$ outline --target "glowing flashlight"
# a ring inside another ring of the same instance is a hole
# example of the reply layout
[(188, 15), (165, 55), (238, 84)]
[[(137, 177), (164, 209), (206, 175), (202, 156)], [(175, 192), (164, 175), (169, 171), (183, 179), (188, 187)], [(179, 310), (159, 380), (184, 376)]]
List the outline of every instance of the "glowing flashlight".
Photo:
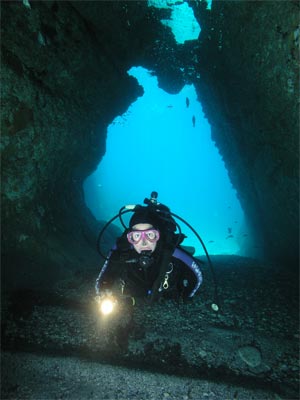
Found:
[(117, 301), (112, 297), (105, 297), (102, 301), (99, 297), (97, 300), (97, 301), (99, 304), (99, 309), (102, 315), (108, 315), (110, 314), (114, 311)]

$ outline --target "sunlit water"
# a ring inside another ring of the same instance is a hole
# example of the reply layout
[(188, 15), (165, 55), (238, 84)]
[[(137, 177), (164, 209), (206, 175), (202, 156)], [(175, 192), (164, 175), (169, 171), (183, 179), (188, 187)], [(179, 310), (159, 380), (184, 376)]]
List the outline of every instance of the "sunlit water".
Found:
[(171, 14), (169, 19), (162, 19), (161, 21), (164, 25), (168, 26), (173, 34), (175, 39), (178, 44), (183, 44), (187, 40), (194, 40), (198, 38), (201, 29), (197, 21), (194, 16), (192, 8), (185, 2), (179, 2), (175, 0), (148, 0), (148, 5), (149, 7), (153, 6), (159, 8), (165, 8), (171, 10)]
[[(210, 126), (205, 118), (193, 86), (185, 86), (179, 94), (171, 95), (158, 88), (156, 77), (151, 76), (144, 68), (132, 68), (129, 73), (136, 77), (145, 90), (144, 95), (132, 104), (125, 115), (117, 117), (108, 128), (106, 153), (96, 171), (84, 182), (84, 188), (86, 203), (98, 220), (110, 220), (124, 204), (143, 204), (144, 197), (149, 197), (153, 190), (159, 192), (158, 201), (170, 207), (171, 211), (183, 218), (194, 227), (206, 245), (209, 254), (238, 254), (242, 243), (248, 234), (244, 224), (244, 217), (236, 193), (229, 180), (227, 171), (220, 155), (211, 138)], [(194, 234), (179, 221), (183, 232), (189, 237), (183, 243), (196, 247), (196, 255), (203, 255), (203, 249)], [(190, 100), (187, 108), (186, 98)], [(193, 115), (196, 119), (193, 127)]]

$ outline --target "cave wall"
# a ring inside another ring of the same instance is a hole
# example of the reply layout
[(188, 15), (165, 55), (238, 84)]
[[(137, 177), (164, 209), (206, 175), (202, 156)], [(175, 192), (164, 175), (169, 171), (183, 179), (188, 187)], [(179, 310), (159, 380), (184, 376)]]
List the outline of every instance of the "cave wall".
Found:
[(258, 239), (255, 249), (249, 248), (250, 254), (257, 252), (268, 259), (287, 267), (291, 264), (298, 269), (299, 245), (299, 2), (255, 1), (213, 2), (211, 11), (207, 11), (200, 2), (190, 2), (195, 14), (202, 28), (199, 40), (200, 44), (198, 55), (199, 62), (195, 67), (201, 77), (196, 87), (206, 115), (212, 126), (212, 137), (219, 148), (229, 172), (230, 179), (237, 190), (239, 198), (254, 234)]
[(159, 22), (168, 16), (169, 10), (148, 9), (145, 1), (113, 2), (47, 1), (24, 3), (8, 1), (1, 3), (1, 58), (2, 80), (1, 91), (2, 211), (2, 271), (5, 287), (18, 284), (48, 286), (57, 279), (81, 268), (94, 268), (96, 272), (100, 261), (95, 251), (95, 241), (99, 225), (84, 204), (82, 181), (95, 169), (105, 152), (106, 128), (115, 117), (125, 112), (128, 107), (142, 92), (135, 79), (125, 73), (132, 65), (142, 65), (155, 73), (162, 88), (171, 93), (177, 93), (185, 83), (194, 83), (207, 117), (212, 125), (212, 133), (227, 166), (232, 181), (239, 193), (241, 202), (256, 231), (262, 232), (266, 255), (289, 256), (294, 259), (297, 251), (298, 167), (297, 72), (295, 46), (297, 41), (295, 19), (296, 3), (267, 2), (262, 2), (257, 8), (253, 2), (217, 2), (211, 12), (206, 12), (202, 2), (190, 2), (203, 28), (199, 40), (177, 45), (169, 29)]
[[(148, 66), (155, 62), (157, 67), (164, 62), (163, 52), (168, 47), (164, 40), (168, 39), (174, 49), (176, 45), (172, 34), (159, 21), (167, 12), (148, 8), (146, 2), (76, 1), (51, 1), (30, 2), (12, 1), (1, 1), (1, 64), (2, 74), (1, 97), (2, 101), (1, 120), (2, 188), (1, 231), (2, 288), (6, 290), (16, 287), (50, 288), (55, 282), (81, 269), (93, 268), (96, 275), (103, 261), (96, 252), (96, 239), (103, 222), (96, 221), (85, 205), (82, 184), (85, 178), (95, 170), (105, 152), (106, 128), (117, 115), (122, 115), (133, 101), (144, 92), (135, 78), (127, 76), (127, 71), (131, 66), (141, 64), (142, 58)], [(170, 91), (178, 91), (184, 82), (177, 64), (168, 68), (162, 67), (161, 78)], [(175, 82), (166, 82), (167, 70), (176, 72)], [(103, 241), (104, 249), (113, 244), (109, 231)], [(155, 55), (155, 50), (161, 52), (159, 64)], [(156, 40), (160, 34), (162, 41)]]
[(106, 128), (116, 115), (124, 113), (130, 103), (143, 93), (135, 79), (127, 76), (125, 67), (113, 59), (113, 51), (108, 56), (86, 22), (70, 2), (30, 2), (30, 9), (19, 2), (1, 2), (1, 55), (2, 83), (1, 87), (2, 199), (2, 275), (6, 284), (47, 285), (74, 270), (99, 264), (99, 259), (95, 252), (95, 232), (98, 225), (83, 202), (82, 180), (96, 168), (105, 151)]

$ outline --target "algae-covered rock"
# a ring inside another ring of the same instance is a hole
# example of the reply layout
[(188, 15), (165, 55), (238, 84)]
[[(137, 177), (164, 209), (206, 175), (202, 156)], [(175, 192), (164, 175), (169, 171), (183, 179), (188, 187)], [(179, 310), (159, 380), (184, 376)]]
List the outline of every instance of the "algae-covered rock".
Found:
[(260, 351), (256, 348), (252, 346), (245, 346), (238, 349), (238, 353), (241, 359), (248, 365), (253, 368), (257, 367), (261, 364), (262, 360)]

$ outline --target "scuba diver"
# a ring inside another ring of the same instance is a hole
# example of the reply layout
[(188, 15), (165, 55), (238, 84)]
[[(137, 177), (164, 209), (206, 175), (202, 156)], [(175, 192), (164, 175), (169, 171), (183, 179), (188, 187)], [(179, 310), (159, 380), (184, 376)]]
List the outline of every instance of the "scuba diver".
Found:
[[(191, 228), (184, 220), (170, 212), (169, 208), (162, 204), (157, 202), (157, 192), (152, 192), (150, 200), (144, 199), (145, 206), (126, 206), (121, 209), (118, 215), (107, 223), (99, 235), (97, 244), (99, 252), (102, 256), (99, 243), (103, 232), (110, 223), (118, 216), (125, 229), (123, 233), (117, 240), (102, 268), (96, 281), (96, 297), (101, 304), (105, 299), (128, 298), (134, 306), (136, 298), (147, 298), (153, 303), (161, 298), (187, 301), (193, 298), (199, 289), (202, 282), (202, 275), (199, 262), (181, 244), (186, 236), (181, 233), (181, 229), (172, 216), (179, 218)], [(122, 214), (133, 210), (128, 229), (123, 222)], [(110, 313), (113, 306), (107, 305), (109, 312), (103, 308), (103, 313)]]

